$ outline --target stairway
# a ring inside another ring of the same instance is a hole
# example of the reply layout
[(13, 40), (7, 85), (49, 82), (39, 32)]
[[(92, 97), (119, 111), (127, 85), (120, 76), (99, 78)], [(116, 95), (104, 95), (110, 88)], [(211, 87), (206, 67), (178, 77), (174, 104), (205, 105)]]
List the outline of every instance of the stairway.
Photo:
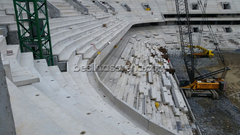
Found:
[(102, 19), (110, 17), (111, 15), (110, 13), (106, 13), (102, 10), (95, 4), (91, 1), (87, 0), (81, 0), (83, 1), (78, 1), (80, 2), (88, 9), (89, 13), (90, 14), (96, 17), (96, 19)]
[(52, 4), (56, 6), (60, 11), (61, 16), (63, 17), (76, 16), (81, 15), (81, 13), (79, 12), (72, 6), (64, 0), (49, 0)]
[(28, 63), (34, 62), (33, 61), (33, 57), (32, 53), (20, 53), (20, 49), (19, 45), (6, 45), (6, 42), (5, 37), (4, 37), (0, 35), (0, 49), (2, 57), (3, 64), (6, 74), (6, 75), (15, 85), (20, 86), (33, 83), (39, 82), (39, 78), (37, 74), (32, 72), (31, 69), (26, 65), (32, 65)]

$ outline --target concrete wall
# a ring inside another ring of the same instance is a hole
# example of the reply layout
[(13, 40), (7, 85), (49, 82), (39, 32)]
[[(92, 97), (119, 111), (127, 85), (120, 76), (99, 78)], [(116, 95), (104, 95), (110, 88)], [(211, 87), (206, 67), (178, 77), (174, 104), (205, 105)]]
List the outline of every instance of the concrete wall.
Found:
[(5, 73), (5, 71), (4, 71), (1, 58), (0, 59), (0, 135), (16, 135), (15, 127), (14, 122), (11, 106), (10, 102), (10, 98), (6, 82)]
[[(139, 113), (138, 112), (135, 108), (130, 107), (129, 105), (124, 102), (120, 100), (115, 96), (111, 92), (108, 88), (101, 80), (99, 77), (97, 72), (94, 73), (95, 77), (98, 82), (98, 86), (114, 104), (122, 110), (134, 120), (136, 121), (147, 130), (155, 134), (169, 135), (178, 134), (177, 132), (167, 129), (161, 125), (158, 125), (150, 120), (144, 115)], [(116, 37), (114, 39), (108, 46), (104, 48), (101, 52), (94, 60), (94, 68), (96, 68), (96, 65), (100, 65), (101, 61), (107, 56), (112, 49), (120, 40), (126, 33), (131, 27), (134, 24), (131, 24), (130, 27), (129, 27), (125, 29)], [(96, 69), (95, 70), (96, 72)]]

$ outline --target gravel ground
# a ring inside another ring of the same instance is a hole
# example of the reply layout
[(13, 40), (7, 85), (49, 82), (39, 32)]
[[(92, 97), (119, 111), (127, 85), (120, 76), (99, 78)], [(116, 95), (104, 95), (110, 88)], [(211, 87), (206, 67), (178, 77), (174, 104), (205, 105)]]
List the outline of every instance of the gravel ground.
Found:
[(225, 134), (232, 135), (239, 135), (240, 133), (240, 113), (238, 109), (224, 96), (220, 94), (219, 99), (220, 100), (216, 100), (209, 98), (205, 98), (197, 97), (189, 99), (188, 100), (188, 101), (197, 120), (200, 128), (201, 129), (203, 134), (206, 135), (227, 135)]
[[(239, 109), (234, 105), (239, 105), (237, 104), (232, 104), (232, 103), (225, 94), (227, 94), (219, 91), (218, 90), (219, 96), (219, 100), (215, 100), (211, 98), (195, 97), (188, 99), (188, 101), (195, 116), (198, 122), (198, 124), (204, 135), (239, 135), (240, 133), (240, 113)], [(220, 61), (219, 61), (217, 57), (211, 59), (207, 58), (198, 59), (197, 63), (198, 63), (197, 69), (201, 69), (198, 71), (201, 73), (205, 73), (209, 72), (209, 68), (206, 67), (221, 67)], [(176, 71), (177, 76), (179, 80), (183, 79), (184, 80), (188, 79), (188, 78), (184, 64), (183, 59), (180, 57), (170, 57), (170, 60), (172, 64)], [(239, 50), (238, 50), (234, 52), (240, 52)], [(236, 66), (239, 67), (239, 65)]]
[[(188, 76), (186, 70), (184, 62), (182, 57), (178, 57), (170, 56), (170, 60), (172, 64), (176, 71), (178, 79), (181, 80), (188, 80)], [(199, 58), (195, 60), (197, 64), (195, 68), (200, 70), (197, 71), (200, 72), (202, 74), (209, 72), (208, 70), (204, 69), (204, 67), (214, 66), (218, 64), (218, 62), (217, 58), (210, 58), (212, 59), (206, 58)], [(194, 76), (198, 76), (197, 74)], [(179, 74), (180, 73), (182, 74)]]

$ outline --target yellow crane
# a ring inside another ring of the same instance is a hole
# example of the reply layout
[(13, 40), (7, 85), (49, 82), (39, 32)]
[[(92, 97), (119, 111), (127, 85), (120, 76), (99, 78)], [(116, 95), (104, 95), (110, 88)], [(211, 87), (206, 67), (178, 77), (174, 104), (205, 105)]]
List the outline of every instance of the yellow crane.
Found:
[[(207, 57), (211, 58), (215, 55), (214, 54), (212, 50), (209, 50), (200, 46), (196, 45), (197, 46), (193, 46), (193, 48), (197, 48), (203, 51), (199, 53), (194, 53), (194, 56), (197, 57)], [(186, 46), (189, 47), (190, 49), (190, 46)]]

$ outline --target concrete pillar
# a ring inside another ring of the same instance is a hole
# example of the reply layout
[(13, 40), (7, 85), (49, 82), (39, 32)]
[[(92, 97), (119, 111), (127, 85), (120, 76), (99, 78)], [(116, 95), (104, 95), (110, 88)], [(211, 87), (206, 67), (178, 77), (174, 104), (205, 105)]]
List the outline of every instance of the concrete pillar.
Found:
[(15, 127), (14, 122), (11, 106), (10, 102), (10, 98), (6, 82), (5, 73), (2, 63), (1, 56), (0, 58), (0, 135), (16, 135)]

